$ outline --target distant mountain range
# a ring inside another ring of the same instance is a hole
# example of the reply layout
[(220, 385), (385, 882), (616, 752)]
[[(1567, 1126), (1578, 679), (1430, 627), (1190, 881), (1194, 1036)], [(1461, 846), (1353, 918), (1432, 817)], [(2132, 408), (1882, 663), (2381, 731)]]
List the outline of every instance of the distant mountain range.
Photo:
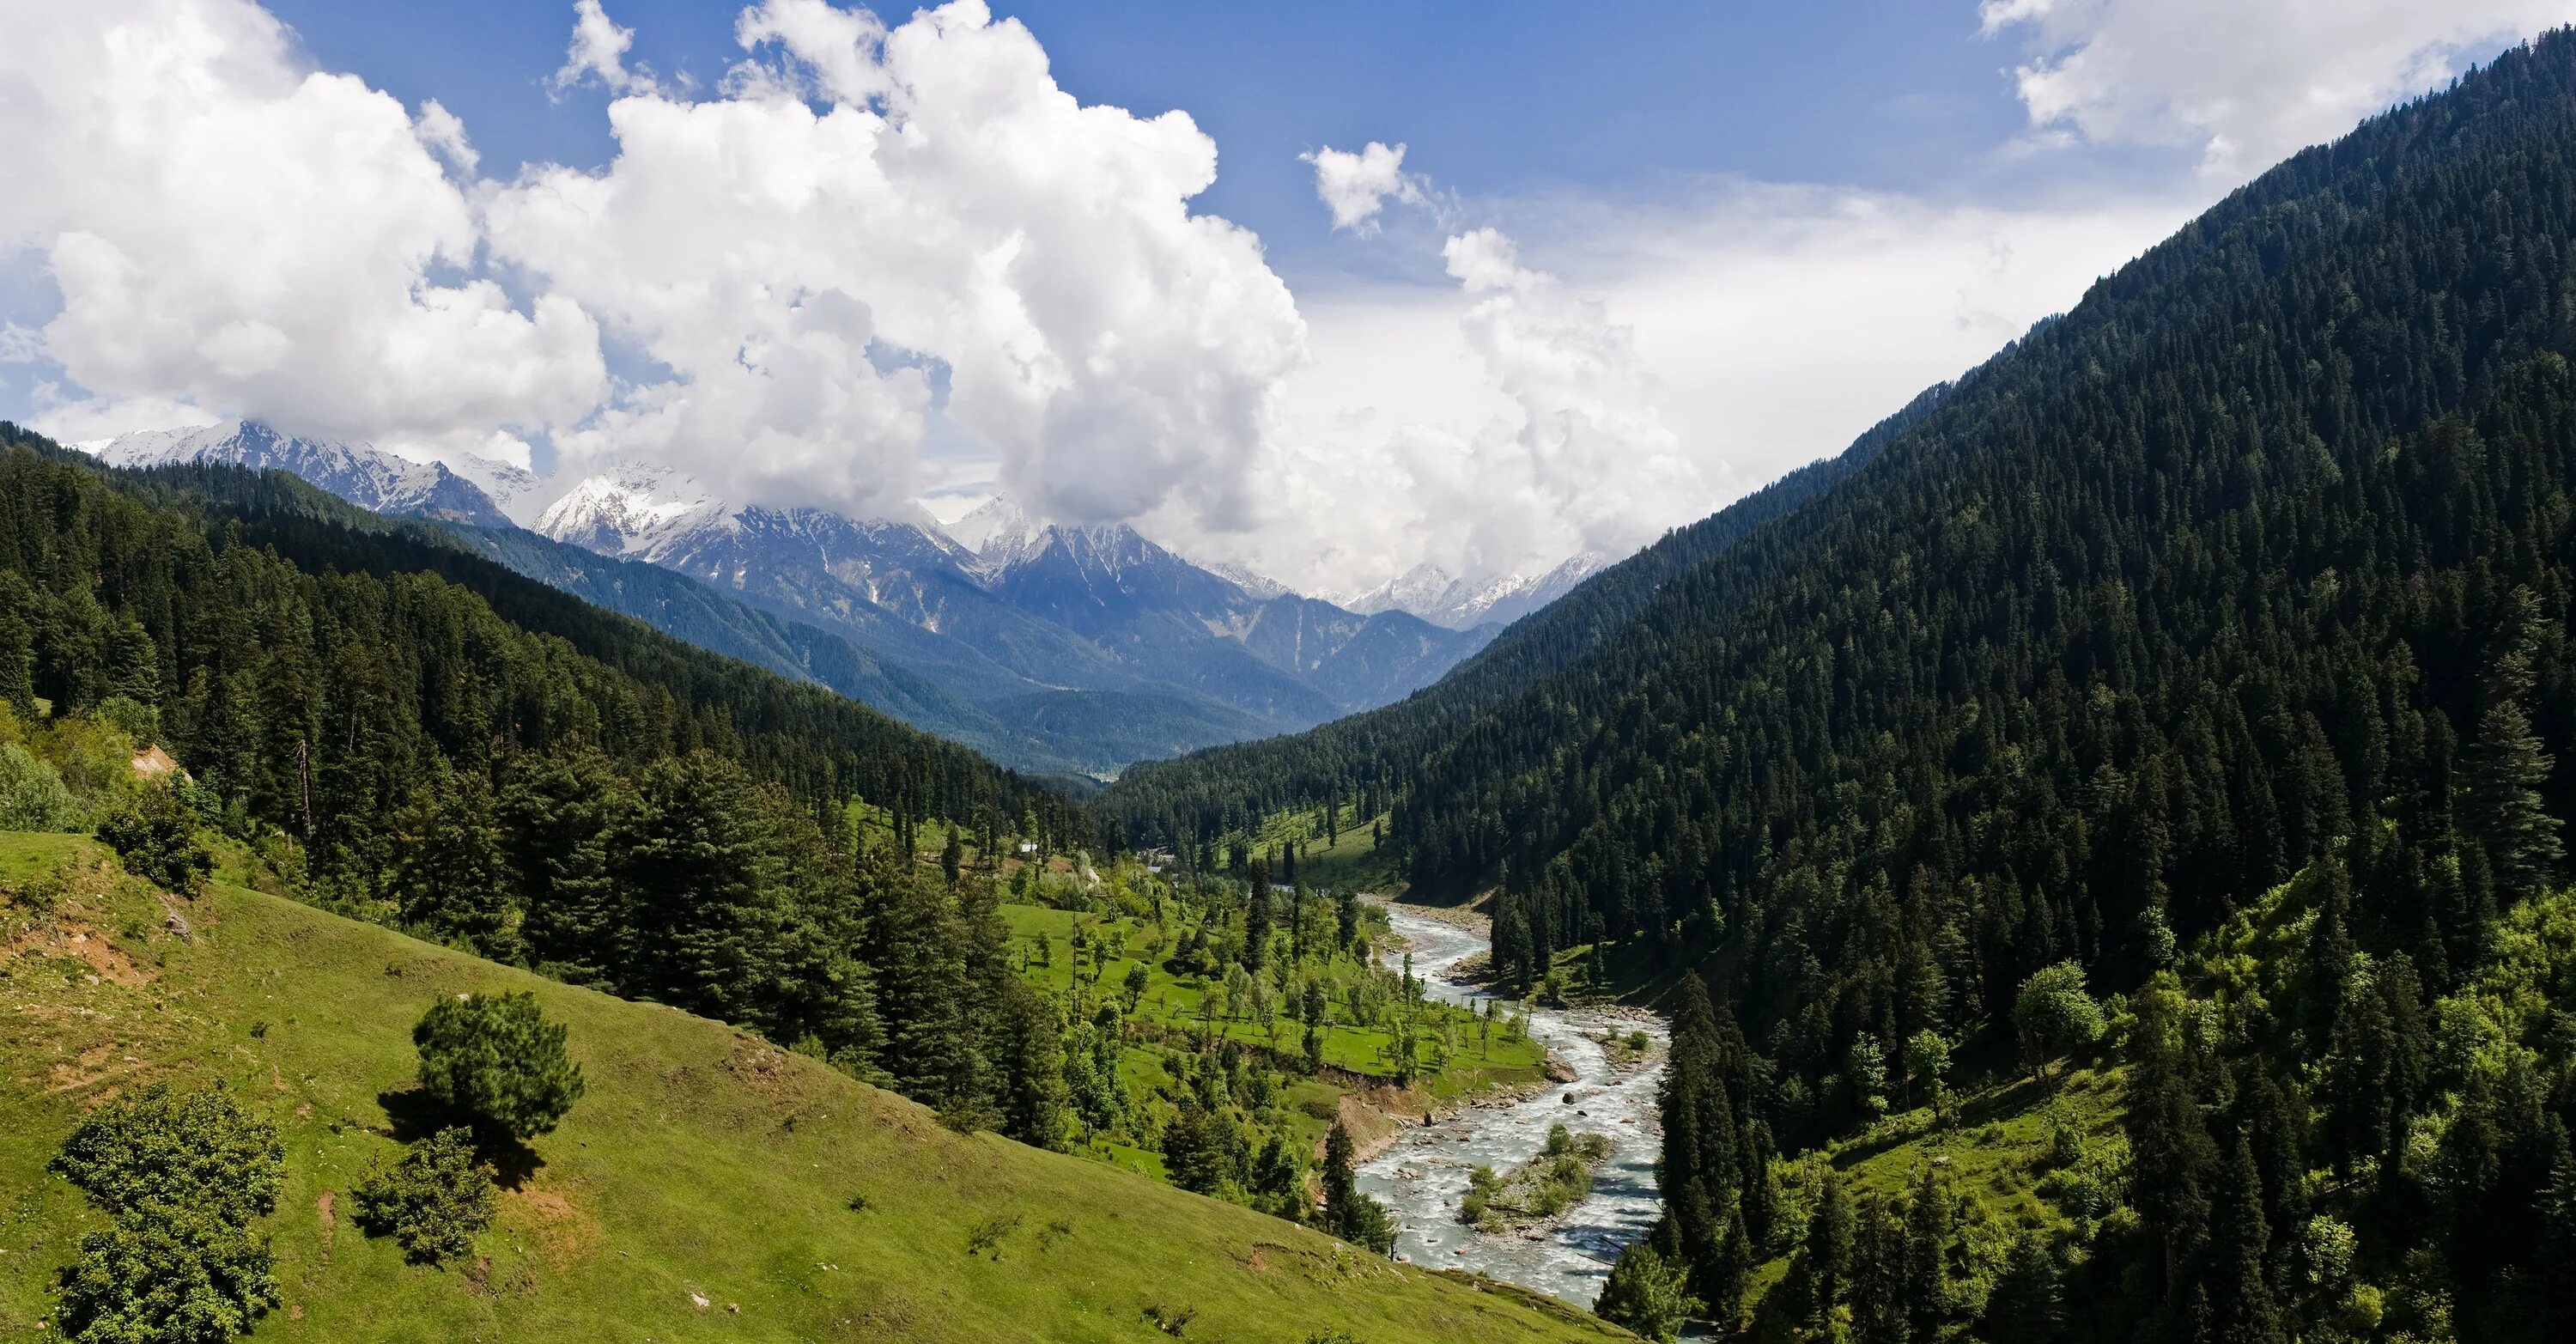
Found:
[(1346, 602), (1350, 610), (1362, 613), (1403, 610), (1450, 629), (1467, 630), (1483, 625), (1506, 626), (1556, 600), (1617, 559), (1595, 552), (1583, 552), (1540, 575), (1515, 575), (1479, 584), (1460, 579), (1427, 562)]
[(364, 446), (294, 438), (254, 422), (232, 422), (201, 428), (145, 432), (78, 445), (114, 467), (146, 467), (188, 463), (223, 463), (257, 470), (282, 469), (359, 506), (379, 513), (486, 527), (509, 527), (511, 521), (495, 498), (532, 487), (535, 478), (520, 468), (497, 462), (482, 462), (477, 481), (443, 464), (417, 462)]
[(712, 649), (822, 684), (1021, 768), (1105, 775), (1128, 763), (1296, 729), (1406, 697), (1482, 647), (1549, 577), (1495, 594), (1441, 592), (1431, 621), (1390, 597), (1362, 611), (1299, 595), (1248, 571), (1223, 572), (1188, 561), (1127, 527), (1066, 527), (1037, 522), (1006, 501), (991, 501), (945, 529), (916, 506), (864, 521), (821, 509), (732, 505), (671, 468), (625, 463), (576, 482), (521, 528), (501, 502), (534, 499), (536, 478), (506, 463), (418, 463), (364, 445), (307, 440), (241, 421), (202, 429), (135, 434), (82, 447), (118, 467), (207, 462), (286, 471), (369, 511), (443, 524), (464, 544), (523, 573)]

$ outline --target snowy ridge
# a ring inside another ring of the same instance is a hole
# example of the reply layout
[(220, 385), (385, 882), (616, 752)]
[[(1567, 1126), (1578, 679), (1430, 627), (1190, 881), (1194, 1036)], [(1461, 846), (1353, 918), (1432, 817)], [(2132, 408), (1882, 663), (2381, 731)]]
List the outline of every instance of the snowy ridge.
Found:
[(1342, 604), (1365, 615), (1390, 610), (1406, 610), (1436, 624), (1462, 630), (1488, 623), (1508, 624), (1549, 604), (1610, 563), (1610, 558), (1595, 552), (1581, 552), (1541, 575), (1516, 574), (1478, 585), (1457, 578), (1427, 562)]
[[(378, 513), (496, 527), (513, 525), (491, 494), (473, 479), (441, 462), (418, 462), (363, 445), (288, 436), (258, 422), (236, 421), (204, 427), (143, 432), (75, 445), (114, 467), (146, 467), (193, 463), (220, 463), (255, 470), (283, 469), (350, 503)], [(509, 465), (478, 460), (472, 469), (501, 483), (528, 475)]]
[(1255, 598), (1264, 600), (1292, 594), (1293, 590), (1286, 585), (1242, 565), (1229, 562), (1193, 559), (1192, 563), (1231, 582)]
[(690, 477), (672, 467), (621, 461), (605, 472), (582, 479), (540, 514), (531, 531), (612, 557), (648, 559), (676, 537), (723, 523), (729, 510)]

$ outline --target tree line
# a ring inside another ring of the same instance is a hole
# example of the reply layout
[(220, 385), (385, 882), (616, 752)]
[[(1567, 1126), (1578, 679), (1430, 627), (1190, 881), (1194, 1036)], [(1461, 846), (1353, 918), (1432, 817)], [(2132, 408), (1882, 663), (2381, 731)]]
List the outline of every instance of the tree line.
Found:
[(57, 768), (95, 773), (91, 737), (167, 746), (188, 777), (171, 788), (95, 787), (101, 833), (156, 880), (185, 891), (207, 868), (201, 833), (223, 833), (251, 848), (302, 898), (573, 980), (738, 1023), (938, 1106), (962, 1122), (998, 1124), (1034, 1142), (1061, 1144), (1059, 1028), (1053, 1008), (1017, 979), (989, 883), (945, 881), (886, 836), (852, 827), (850, 800), (878, 799), (904, 839), (925, 819), (1018, 819), (1060, 844), (1086, 834), (1064, 798), (835, 695), (698, 651), (381, 521), (355, 517), (296, 482), (213, 467), (145, 474), (104, 472), (15, 427), (0, 430), (0, 699), (61, 761), (7, 762), (22, 811), (50, 826), (80, 811)]

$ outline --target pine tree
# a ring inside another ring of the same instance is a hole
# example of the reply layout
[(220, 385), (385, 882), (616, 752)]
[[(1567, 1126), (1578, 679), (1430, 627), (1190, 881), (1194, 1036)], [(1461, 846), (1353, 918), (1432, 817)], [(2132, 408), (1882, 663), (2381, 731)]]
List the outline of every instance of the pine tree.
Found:
[(1000, 1004), (1004, 1052), (1001, 1057), (1002, 1129), (1007, 1136), (1035, 1147), (1061, 1150), (1065, 1145), (1067, 1094), (1062, 1029), (1055, 1006), (1028, 987), (1013, 981)]
[(2181, 995), (2171, 973), (2163, 973), (2137, 999), (2137, 1021), (2131, 1032), (2137, 1061), (2124, 1118), (2132, 1152), (2131, 1195), (2159, 1250), (2159, 1279), (2169, 1300), (2182, 1290), (2206, 1233), (2211, 1210), (2210, 1191), (2218, 1179), (2216, 1151), (2200, 1112), (2181, 1035)]
[(514, 954), (517, 942), (510, 918), (510, 896), (515, 884), (496, 821), (489, 781), (478, 771), (457, 771), (440, 764), (429, 781), (394, 819), (393, 865), (387, 887), (404, 922), (465, 943), (486, 955), (507, 958)]
[(2249, 1143), (2239, 1138), (2223, 1177), (2224, 1203), (2213, 1228), (2210, 1274), (2216, 1325), (2215, 1344), (2284, 1344), (2285, 1339), (2269, 1278), (2270, 1233), (2263, 1212), (2263, 1183)]
[(2542, 1235), (2537, 1257), (2539, 1276), (2535, 1295), (2542, 1338), (2576, 1338), (2576, 1153), (2571, 1147), (2565, 1126), (2553, 1117), (2551, 1121), (2549, 1179), (2538, 1200)]
[(2460, 799), (2464, 823), (2485, 848), (2488, 867), (2500, 895), (2517, 900), (2534, 895), (2559, 869), (2563, 856), (2559, 819), (2547, 813), (2538, 791), (2553, 767), (2521, 706), (2508, 697), (2499, 695), (2488, 704), (2465, 758), (2466, 787)]
[(1844, 1305), (1852, 1285), (1856, 1231), (1855, 1214), (1850, 1195), (1838, 1172), (1828, 1169), (1822, 1180), (1808, 1226), (1804, 1252), (1804, 1264), (1814, 1318), (1820, 1325), (1833, 1320), (1836, 1308)]
[(1341, 1238), (1385, 1255), (1392, 1255), (1395, 1231), (1382, 1205), (1356, 1187), (1355, 1147), (1347, 1128), (1337, 1119), (1327, 1135), (1324, 1170), (1322, 1176), (1325, 1228)]
[(1263, 887), (1257, 885), (1247, 890), (1245, 913), (1245, 939), (1241, 961), (1247, 970), (1258, 973), (1265, 967), (1272, 932), (1271, 893)]
[(522, 936), (538, 965), (574, 982), (611, 979), (617, 933), (627, 920), (613, 864), (613, 851), (624, 843), (636, 799), (605, 755), (590, 749), (528, 756), (513, 762), (494, 808), (515, 889), (523, 906)]

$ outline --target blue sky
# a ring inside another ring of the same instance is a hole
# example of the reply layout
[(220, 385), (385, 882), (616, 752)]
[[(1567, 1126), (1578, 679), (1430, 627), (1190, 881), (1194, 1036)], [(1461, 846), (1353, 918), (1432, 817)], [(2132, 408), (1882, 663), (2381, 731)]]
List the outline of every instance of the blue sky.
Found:
[(2576, 12), (2576, 0), (1913, 0), (1909, 3), (1019, 3), (871, 15), (844, 0), (93, 0), (1, 12), (0, 413), (72, 440), (243, 416), (426, 458), (518, 460), (549, 476), (529, 508), (617, 458), (669, 464), (732, 501), (949, 516), (997, 492), (1060, 522), (1126, 522), (1194, 555), (1239, 563), (1324, 595), (1349, 595), (1423, 564), (1478, 581), (1628, 549), (1844, 442), (1927, 385), (1959, 373), (2267, 165)]
[[(993, 12), (1024, 22), (1048, 51), (1058, 82), (1081, 99), (1148, 113), (1184, 109), (1219, 145), (1221, 174), (1197, 205), (1255, 229), (1293, 281), (1370, 265), (1369, 249), (1335, 246), (1301, 154), (1322, 146), (1404, 141), (1442, 184), (1474, 199), (1575, 191), (1625, 197), (1667, 194), (1679, 179), (1718, 174), (1944, 195), (2052, 190), (2056, 179), (1995, 158), (2028, 122), (2011, 80), (2018, 48), (1982, 35), (1972, 3), (1512, 3), (1009, 3)], [(569, 8), (514, 0), (458, 0), (439, 6), (354, 0), (274, 0), (267, 7), (292, 25), (324, 68), (354, 71), (409, 103), (435, 96), (466, 121), (491, 173), (536, 160), (595, 167), (614, 153), (596, 88), (552, 96), (545, 81), (562, 61)], [(733, 40), (734, 5), (693, 0), (611, 0), (610, 15), (635, 33), (632, 59), (712, 87), (743, 53)]]

